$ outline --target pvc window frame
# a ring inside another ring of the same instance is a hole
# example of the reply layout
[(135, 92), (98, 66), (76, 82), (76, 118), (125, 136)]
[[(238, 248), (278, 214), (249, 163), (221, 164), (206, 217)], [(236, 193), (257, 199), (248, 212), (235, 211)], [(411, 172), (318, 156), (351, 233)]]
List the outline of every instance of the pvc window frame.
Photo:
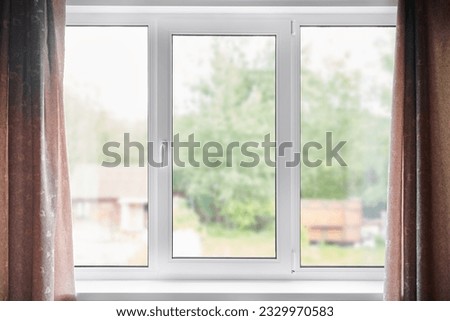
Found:
[[(291, 140), (296, 147), (290, 153), (298, 152), (300, 144), (300, 27), (308, 26), (395, 26), (396, 7), (312, 7), (276, 8), (275, 12), (269, 8), (241, 8), (189, 7), (184, 11), (179, 8), (163, 8), (132, 6), (67, 6), (67, 26), (142, 26), (148, 28), (148, 139), (159, 144), (171, 141), (171, 34), (208, 34), (213, 35), (250, 34), (273, 35), (277, 37), (276, 86), (276, 116), (277, 144)], [(171, 251), (171, 220), (172, 216), (171, 201), (171, 167), (149, 168), (148, 172), (149, 228), (149, 267), (75, 267), (76, 280), (150, 280), (199, 279), (220, 280), (226, 279), (243, 280), (359, 280), (374, 281), (383, 279), (384, 269), (380, 267), (300, 267), (300, 249), (299, 213), (300, 205), (300, 168), (286, 168), (279, 166), (282, 162), (277, 155), (277, 259), (173, 259)]]

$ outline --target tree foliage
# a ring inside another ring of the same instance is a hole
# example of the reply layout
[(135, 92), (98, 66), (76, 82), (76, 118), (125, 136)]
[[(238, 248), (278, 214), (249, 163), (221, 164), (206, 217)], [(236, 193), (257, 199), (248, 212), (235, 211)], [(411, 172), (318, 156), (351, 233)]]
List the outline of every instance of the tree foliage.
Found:
[[(219, 223), (230, 228), (261, 229), (274, 220), (275, 194), (275, 169), (267, 166), (262, 162), (251, 168), (239, 166), (241, 161), (249, 161), (237, 148), (227, 153), (226, 146), (233, 142), (243, 143), (248, 141), (261, 142), (265, 135), (270, 134), (274, 139), (275, 117), (275, 78), (273, 57), (262, 57), (259, 64), (263, 61), (263, 68), (247, 63), (242, 58), (243, 54), (237, 47), (233, 47), (231, 52), (224, 52), (219, 43), (215, 43), (212, 64), (211, 82), (202, 81), (195, 89), (202, 93), (197, 110), (188, 114), (174, 117), (174, 129), (185, 141), (190, 133), (195, 133), (195, 139), (203, 144), (212, 141), (217, 142), (223, 147), (224, 157), (218, 158), (222, 163), (218, 168), (207, 167), (202, 161), (199, 168), (188, 166), (184, 168), (174, 167), (173, 184), (175, 191), (186, 195), (203, 222), (210, 223)], [(259, 148), (249, 149), (257, 154), (263, 160), (263, 150)], [(202, 160), (202, 150), (197, 149), (196, 160)], [(226, 160), (230, 162), (227, 167)]]
[[(325, 146), (325, 132), (332, 132), (334, 142), (341, 140), (348, 141), (340, 153), (348, 167), (322, 165), (312, 168), (301, 164), (301, 193), (303, 198), (337, 199), (360, 198), (367, 209), (383, 207), (386, 199), (388, 151), (390, 122), (388, 106), (390, 102), (390, 83), (380, 85), (374, 81), (370, 91), (363, 90), (361, 83), (372, 81), (363, 77), (357, 72), (350, 72), (338, 64), (332, 78), (327, 78), (309, 69), (307, 64), (302, 64), (302, 92), (301, 131), (302, 143), (315, 140)], [(195, 139), (203, 144), (213, 140), (225, 147), (233, 141), (244, 142), (252, 141), (261, 143), (267, 133), (275, 140), (275, 62), (273, 50), (262, 50), (268, 54), (249, 61), (239, 46), (222, 47), (217, 42), (213, 48), (211, 76), (198, 83), (191, 89), (199, 94), (195, 110), (174, 117), (174, 134), (179, 133), (182, 140), (187, 140), (188, 134), (195, 133)], [(225, 156), (233, 161), (231, 167), (226, 166), (224, 158), (220, 158), (222, 164), (215, 168), (207, 167), (202, 161), (199, 167), (178, 167), (174, 165), (173, 180), (174, 192), (183, 195), (203, 223), (217, 223), (230, 228), (260, 230), (273, 226), (275, 211), (275, 169), (264, 164), (263, 148), (250, 148), (261, 160), (257, 166), (248, 168), (240, 166), (240, 162), (250, 160), (236, 148)], [(132, 129), (140, 137), (131, 137), (145, 144), (146, 119), (132, 123), (110, 118), (106, 108), (96, 108), (97, 100), (88, 97), (80, 98), (75, 89), (69, 87), (66, 94), (66, 104), (67, 118), (72, 124), (68, 126), (69, 155), (71, 163), (101, 163), (104, 159), (101, 145), (110, 140), (122, 141), (124, 133)], [(325, 149), (310, 152), (309, 159), (325, 159)], [(392, 68), (392, 59), (384, 53), (384, 71), (389, 72)], [(196, 149), (196, 160), (202, 160), (202, 150)], [(187, 159), (186, 151), (182, 151), (181, 158)], [(135, 165), (138, 160), (133, 156)]]

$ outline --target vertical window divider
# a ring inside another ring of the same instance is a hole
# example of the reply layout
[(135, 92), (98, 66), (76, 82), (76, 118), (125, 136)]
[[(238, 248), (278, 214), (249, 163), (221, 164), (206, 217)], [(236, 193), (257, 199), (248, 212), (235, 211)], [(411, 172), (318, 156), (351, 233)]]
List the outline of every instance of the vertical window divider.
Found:
[[(158, 87), (156, 75), (157, 57), (157, 44), (156, 39), (157, 25), (154, 19), (149, 19), (147, 27), (148, 25), (148, 126), (147, 130), (148, 138), (148, 142), (155, 142), (158, 140), (157, 115), (157, 97)], [(158, 200), (156, 187), (158, 182), (158, 173), (157, 169), (149, 165), (150, 148), (153, 148), (152, 155), (155, 155), (154, 144), (147, 144), (147, 164), (146, 164), (148, 171), (148, 229), (149, 233), (148, 258), (147, 272), (153, 271), (156, 269), (158, 262), (158, 248), (157, 243), (158, 231), (157, 227), (158, 217)]]
[(293, 144), (293, 151), (292, 160), (296, 154), (300, 155), (300, 163), (291, 169), (291, 175), (292, 179), (291, 184), (292, 197), (291, 206), (291, 247), (293, 254), (295, 258), (292, 269), (293, 274), (301, 268), (300, 260), (301, 256), (300, 247), (300, 194), (301, 164), (302, 160), (301, 149), (301, 131), (300, 124), (301, 110), (300, 89), (301, 77), (300, 79), (301, 69), (301, 43), (300, 24), (295, 20), (291, 20), (291, 30), (293, 30), (291, 40), (291, 79), (290, 77), (291, 85), (291, 140)]

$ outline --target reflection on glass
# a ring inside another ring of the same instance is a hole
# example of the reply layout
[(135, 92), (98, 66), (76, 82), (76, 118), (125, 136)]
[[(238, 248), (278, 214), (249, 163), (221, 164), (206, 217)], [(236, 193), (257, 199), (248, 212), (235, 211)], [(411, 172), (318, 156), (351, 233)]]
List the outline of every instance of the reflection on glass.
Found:
[(132, 156), (128, 167), (124, 166), (123, 148), (110, 148), (121, 160), (117, 167), (102, 167), (102, 161), (111, 162), (111, 158), (104, 155), (103, 147), (106, 142), (117, 142), (123, 145), (125, 133), (129, 133), (131, 140), (141, 142), (145, 147), (147, 126), (147, 27), (68, 27), (66, 33), (65, 102), (67, 136), (69, 157), (74, 228), (74, 250), (75, 264), (79, 266), (147, 266), (147, 168), (138, 166), (138, 157)]
[[(387, 194), (387, 180), (390, 128), (390, 109), (393, 72), (394, 40), (395, 28), (339, 27), (306, 27), (301, 29), (302, 49), (301, 68), (301, 130), (303, 159), (301, 173), (301, 265), (306, 266), (379, 266), (384, 264), (385, 222)], [(321, 146), (310, 147), (310, 142), (318, 142)]]
[[(209, 258), (240, 257), (259, 258), (276, 256), (275, 243), (275, 169), (265, 164), (261, 143), (267, 134), (275, 141), (275, 36), (183, 36), (173, 36), (173, 127), (174, 141), (187, 142), (191, 134), (192, 140), (200, 143), (191, 154), (191, 163), (188, 148), (175, 149), (173, 157), (173, 256), (178, 258), (189, 257)], [(241, 161), (250, 161), (254, 158), (246, 156), (242, 149), (245, 142), (258, 142), (260, 147), (249, 147), (248, 151), (261, 158), (260, 162), (247, 167), (241, 166)]]

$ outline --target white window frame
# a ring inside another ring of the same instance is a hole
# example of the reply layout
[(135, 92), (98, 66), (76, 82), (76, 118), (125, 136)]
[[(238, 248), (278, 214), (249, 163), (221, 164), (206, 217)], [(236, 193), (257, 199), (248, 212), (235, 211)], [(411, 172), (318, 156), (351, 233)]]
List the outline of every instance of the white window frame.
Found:
[[(171, 123), (171, 34), (247, 34), (275, 35), (277, 39), (276, 85), (277, 131), (277, 146), (284, 141), (292, 141), (295, 147), (287, 158), (300, 149), (300, 26), (395, 26), (396, 7), (284, 7), (276, 8), (200, 7), (178, 8), (127, 6), (68, 6), (67, 10), (67, 26), (148, 26), (148, 109), (148, 138), (159, 145), (172, 140)], [(171, 184), (172, 167), (149, 168), (148, 174), (149, 194), (149, 267), (75, 267), (76, 280), (121, 280), (210, 279), (263, 280), (273, 279), (286, 280), (382, 280), (385, 269), (378, 267), (329, 267), (311, 268), (299, 266), (300, 248), (299, 218), (300, 204), (300, 168), (282, 168), (283, 163), (277, 155), (277, 259), (172, 259), (171, 246), (172, 193)]]
[[(163, 112), (158, 115), (158, 124), (162, 127), (161, 134), (161, 141), (170, 141), (172, 136), (172, 93), (171, 89), (172, 65), (171, 61), (172, 45), (172, 36), (180, 34), (201, 35), (263, 35), (276, 36), (276, 109), (277, 119), (289, 120), (291, 115), (290, 89), (289, 79), (290, 41), (289, 36), (290, 24), (284, 20), (269, 18), (250, 22), (246, 19), (236, 18), (230, 19), (215, 17), (201, 18), (203, 19), (174, 19), (159, 21), (158, 28), (158, 57), (160, 57), (158, 65), (158, 84), (164, 88), (158, 99), (159, 110)], [(165, 231), (159, 235), (159, 267), (166, 276), (178, 278), (184, 275), (217, 277), (219, 275), (228, 275), (240, 278), (245, 278), (259, 276), (278, 275), (290, 272), (290, 234), (282, 231), (289, 231), (290, 217), (280, 213), (290, 213), (289, 209), (291, 197), (289, 189), (281, 185), (282, 181), (290, 185), (290, 173), (288, 168), (281, 166), (281, 162), (277, 160), (276, 179), (276, 188), (277, 238), (276, 243), (277, 255), (276, 259), (233, 259), (210, 259), (206, 258), (196, 259), (182, 259), (172, 258), (172, 175), (172, 166), (165, 167), (158, 169), (160, 173), (158, 185), (160, 193), (157, 198), (162, 203), (159, 210), (163, 213), (167, 213), (167, 217), (160, 220), (159, 231)], [(289, 121), (276, 124), (276, 137), (277, 143), (289, 140), (291, 131)], [(169, 152), (169, 160), (173, 156)]]

